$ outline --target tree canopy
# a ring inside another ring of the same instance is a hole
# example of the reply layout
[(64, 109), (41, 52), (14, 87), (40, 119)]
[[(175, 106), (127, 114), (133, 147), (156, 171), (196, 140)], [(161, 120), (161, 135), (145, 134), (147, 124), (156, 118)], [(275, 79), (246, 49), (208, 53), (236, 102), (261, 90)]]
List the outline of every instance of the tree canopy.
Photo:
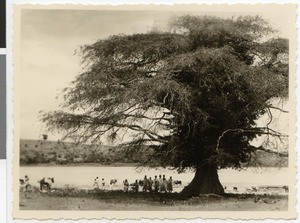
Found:
[[(195, 177), (190, 186), (190, 190), (183, 190), (190, 196), (200, 193), (222, 193), (223, 189), (218, 185), (217, 168), (238, 168), (250, 159), (253, 152), (258, 149), (267, 150), (261, 147), (257, 148), (250, 143), (256, 136), (267, 134), (279, 137), (283, 135), (269, 128), (256, 126), (255, 121), (265, 114), (271, 114), (272, 98), (288, 98), (288, 40), (283, 38), (269, 38), (275, 31), (260, 17), (242, 17), (226, 19), (207, 16), (181, 16), (170, 22), (170, 31), (154, 31), (146, 33), (127, 35), (114, 35), (81, 48), (81, 55), (86, 69), (63, 91), (64, 103), (61, 110), (45, 113), (42, 118), (48, 125), (50, 129), (62, 129), (67, 131), (67, 136), (82, 142), (98, 143), (105, 136), (113, 140), (118, 138), (126, 152), (142, 152), (149, 149), (149, 164), (153, 159), (157, 165), (175, 167), (179, 172), (189, 168), (195, 169), (200, 177)], [(122, 136), (128, 139), (122, 141)]]

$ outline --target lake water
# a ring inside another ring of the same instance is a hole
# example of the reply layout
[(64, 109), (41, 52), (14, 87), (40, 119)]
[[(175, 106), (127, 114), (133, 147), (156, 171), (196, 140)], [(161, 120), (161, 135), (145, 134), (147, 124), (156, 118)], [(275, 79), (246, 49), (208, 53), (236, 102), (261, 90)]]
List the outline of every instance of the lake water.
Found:
[[(75, 187), (85, 189), (91, 189), (95, 178), (105, 179), (107, 189), (122, 189), (122, 183), (126, 178), (131, 184), (137, 179), (142, 179), (146, 175), (153, 179), (155, 175), (165, 174), (167, 179), (172, 176), (173, 180), (182, 180), (182, 186), (173, 189), (175, 191), (179, 191), (193, 179), (194, 173), (190, 171), (180, 174), (175, 171), (167, 169), (150, 169), (146, 168), (138, 169), (134, 167), (82, 166), (22, 166), (20, 169), (20, 178), (24, 178), (25, 175), (28, 175), (30, 179), (30, 185), (39, 186), (38, 181), (44, 177), (55, 177), (55, 182), (53, 187), (64, 187), (67, 185), (71, 187)], [(219, 178), (223, 186), (226, 186), (229, 191), (234, 187), (238, 187), (240, 192), (244, 192), (247, 187), (254, 186), (282, 186), (287, 185), (289, 174), (288, 168), (249, 168), (239, 171), (231, 169), (219, 170)], [(109, 179), (117, 179), (117, 182), (114, 188), (109, 188)]]

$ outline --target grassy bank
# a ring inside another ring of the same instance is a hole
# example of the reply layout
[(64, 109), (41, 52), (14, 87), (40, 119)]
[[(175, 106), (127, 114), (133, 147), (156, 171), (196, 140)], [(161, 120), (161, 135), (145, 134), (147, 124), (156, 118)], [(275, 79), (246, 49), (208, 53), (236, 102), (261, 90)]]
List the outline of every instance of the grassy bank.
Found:
[[(125, 155), (120, 148), (115, 148), (105, 145), (94, 145), (76, 144), (68, 142), (58, 141), (32, 140), (20, 139), (20, 164), (24, 166), (27, 165), (57, 165), (78, 166), (82, 165), (108, 166), (134, 166), (138, 163), (146, 160), (149, 154), (149, 150), (144, 150), (144, 152)], [(259, 166), (258, 167), (288, 167), (288, 161), (287, 157), (281, 157), (275, 154), (260, 151), (252, 155), (252, 161), (242, 166), (247, 167)]]
[(123, 166), (130, 165), (132, 166), (141, 161), (145, 160), (148, 154), (146, 152), (139, 154), (138, 153), (126, 155), (122, 149), (109, 146), (105, 145), (95, 145), (77, 144), (68, 142), (58, 141), (32, 140), (20, 139), (20, 164), (24, 166), (27, 165), (69, 165), (73, 166), (82, 165), (94, 165), (101, 164), (107, 166)]
[(67, 188), (63, 189), (56, 189), (51, 192), (42, 193), (36, 189), (29, 193), (20, 192), (20, 209), (25, 210), (122, 210), (127, 211), (132, 210), (137, 211), (141, 210), (154, 211), (168, 211), (172, 210), (185, 211), (285, 211), (288, 207), (288, 197), (286, 196), (273, 195), (269, 196), (249, 194), (225, 194), (224, 196), (212, 195), (205, 195), (188, 199), (182, 199), (178, 193), (168, 194), (134, 193), (129, 192), (127, 194), (122, 191), (83, 190), (79, 190), (74, 188)]

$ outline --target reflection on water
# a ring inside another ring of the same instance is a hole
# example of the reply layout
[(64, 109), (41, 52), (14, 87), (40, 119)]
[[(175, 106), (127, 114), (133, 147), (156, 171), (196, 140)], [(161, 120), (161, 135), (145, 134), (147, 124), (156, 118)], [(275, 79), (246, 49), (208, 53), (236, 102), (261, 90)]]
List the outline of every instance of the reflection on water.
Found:
[[(38, 186), (38, 181), (44, 177), (55, 177), (55, 182), (53, 187), (64, 187), (67, 185), (84, 189), (92, 188), (94, 179), (97, 177), (105, 179), (107, 189), (109, 189), (109, 179), (117, 179), (117, 183), (114, 189), (122, 189), (122, 183), (126, 178), (131, 184), (137, 179), (141, 179), (145, 176), (154, 178), (155, 175), (165, 174), (167, 179), (172, 176), (173, 180), (182, 180), (182, 186), (174, 190), (179, 191), (192, 180), (194, 173), (190, 171), (180, 174), (175, 171), (167, 169), (149, 169), (145, 168), (141, 169), (137, 169), (134, 167), (120, 167), (86, 166), (22, 166), (20, 169), (20, 178), (22, 178), (26, 175), (29, 175), (31, 185)], [(253, 186), (278, 186), (287, 185), (289, 173), (287, 168), (248, 168), (245, 170), (240, 171), (229, 169), (219, 170), (219, 177), (222, 184), (228, 188), (237, 187), (243, 190), (248, 187)]]

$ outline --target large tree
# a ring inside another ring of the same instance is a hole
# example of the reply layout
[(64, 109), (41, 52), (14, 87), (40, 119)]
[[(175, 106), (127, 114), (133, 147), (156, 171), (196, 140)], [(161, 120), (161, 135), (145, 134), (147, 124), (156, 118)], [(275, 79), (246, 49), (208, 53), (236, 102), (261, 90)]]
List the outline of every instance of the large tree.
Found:
[(257, 136), (266, 134), (278, 137), (283, 135), (266, 126), (258, 127), (255, 121), (265, 114), (272, 118), (271, 111), (276, 108), (272, 104), (272, 99), (287, 98), (288, 94), (288, 39), (272, 38), (274, 31), (265, 20), (259, 17), (242, 17), (226, 19), (211, 17), (182, 16), (172, 21), (168, 32), (156, 31), (141, 34), (125, 35), (114, 35), (82, 47), (81, 54), (85, 67), (83, 71), (64, 91), (64, 102), (61, 110), (44, 114), (43, 119), (51, 129), (62, 129), (67, 131), (67, 135), (81, 142), (98, 143), (105, 137), (117, 141), (118, 146), (128, 152), (149, 154), (147, 161), (150, 165), (171, 166), (180, 171), (187, 169), (195, 169), (195, 176), (191, 183), (183, 189), (182, 194), (188, 197), (206, 193), (225, 193), (216, 173), (221, 168), (239, 168), (250, 159), (253, 152), (258, 149), (273, 152), (263, 147), (254, 147), (250, 142)]

